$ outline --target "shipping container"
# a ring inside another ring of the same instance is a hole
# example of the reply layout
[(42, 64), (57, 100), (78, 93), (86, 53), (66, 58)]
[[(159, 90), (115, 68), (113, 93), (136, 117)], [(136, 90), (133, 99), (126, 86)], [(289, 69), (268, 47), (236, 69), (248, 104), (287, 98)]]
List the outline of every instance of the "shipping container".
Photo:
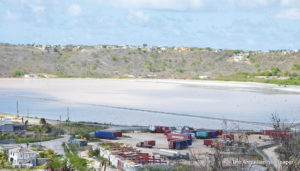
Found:
[(212, 146), (214, 141), (211, 139), (205, 139), (204, 141), (204, 145), (208, 146)]
[(271, 135), (272, 133), (276, 133), (285, 132), (281, 130), (262, 130), (262, 134), (265, 135)]
[(117, 135), (115, 132), (111, 131), (104, 131), (100, 130), (102, 131), (95, 131), (95, 137), (100, 138), (112, 139), (116, 139)]
[(223, 134), (223, 130), (213, 129), (198, 129), (195, 131), (211, 131), (216, 132), (217, 135), (222, 135)]
[(164, 133), (164, 135), (166, 135), (172, 132), (170, 131), (172, 130), (166, 130)]
[(174, 140), (169, 141), (169, 149), (179, 149), (177, 150), (187, 148), (189, 144), (190, 143), (188, 142), (192, 140), (188, 140), (182, 139), (184, 140), (180, 139), (178, 140), (174, 139)]
[(85, 146), (87, 146), (87, 141), (82, 139), (73, 139), (71, 142), (72, 145)]
[(196, 134), (196, 138), (209, 138), (209, 132), (205, 131), (196, 131), (195, 134)]
[(191, 139), (195, 139), (195, 133), (191, 132), (183, 132), (180, 134), (187, 134), (191, 136)]
[(174, 134), (171, 133), (167, 134), (167, 140), (169, 141), (173, 139), (192, 139), (191, 136), (192, 135), (186, 134)]
[(228, 140), (226, 142), (226, 146), (232, 146), (233, 145), (232, 141)]
[(148, 145), (155, 146), (156, 142), (155, 140), (147, 140), (149, 141), (144, 141), (144, 143)]
[(156, 133), (164, 133), (169, 130), (170, 130), (170, 128), (165, 126), (155, 126), (154, 129)]
[(217, 137), (219, 135), (220, 131), (219, 130), (219, 134), (218, 131), (214, 130), (206, 129), (198, 129), (196, 130), (195, 131), (195, 132), (202, 131), (209, 132), (209, 135), (207, 136), (212, 137)]
[(226, 142), (223, 140), (218, 140), (214, 145), (215, 148), (224, 147), (226, 146)]
[(170, 128), (165, 126), (161, 126), (162, 133), (163, 132), (165, 132), (170, 130)]
[(292, 138), (292, 133), (291, 132), (287, 132), (281, 131), (283, 132), (271, 132), (271, 135), (270, 136), (275, 139), (287, 140)]
[(227, 140), (228, 139), (232, 141), (234, 140), (234, 135), (228, 134), (223, 134), (222, 137), (223, 140)]
[(122, 137), (122, 132), (118, 131), (108, 130), (102, 130), (108, 132), (112, 132), (116, 133), (116, 137)]

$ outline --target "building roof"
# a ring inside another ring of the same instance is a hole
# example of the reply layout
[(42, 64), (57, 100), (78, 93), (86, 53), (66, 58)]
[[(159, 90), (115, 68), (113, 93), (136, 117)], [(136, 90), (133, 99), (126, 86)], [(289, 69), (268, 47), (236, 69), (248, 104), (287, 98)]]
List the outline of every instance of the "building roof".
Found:
[(3, 120), (1, 121), (0, 122), (0, 126), (1, 126), (10, 124), (19, 126), (23, 125), (19, 122), (8, 120)]
[(17, 148), (10, 149), (10, 152), (15, 152), (16, 153), (20, 152), (27, 153), (36, 153), (36, 152), (29, 150), (26, 148), (21, 147), (17, 147)]

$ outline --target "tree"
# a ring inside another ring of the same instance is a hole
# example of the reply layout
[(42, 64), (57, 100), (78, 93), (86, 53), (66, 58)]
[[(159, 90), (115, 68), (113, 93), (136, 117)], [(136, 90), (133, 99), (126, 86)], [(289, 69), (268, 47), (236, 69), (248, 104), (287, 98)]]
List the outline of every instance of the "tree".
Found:
[(23, 75), (22, 72), (17, 70), (17, 72), (16, 70), (13, 74), (14, 77), (19, 77)]
[[(279, 139), (275, 139), (281, 145), (275, 150), (278, 154), (279, 152), (279, 157), (281, 161), (291, 161), (291, 163), (287, 163), (286, 165), (282, 165), (284, 171), (285, 170), (292, 170), (290, 171), (296, 170), (300, 170), (300, 164), (299, 166), (300, 160), (300, 133), (295, 131), (292, 135), (291, 137), (284, 136), (285, 134)], [(292, 126), (295, 126), (293, 124), (289, 123), (289, 124), (282, 122), (278, 114), (272, 114), (272, 122), (274, 129), (279, 130), (283, 132), (288, 132)]]
[(42, 127), (46, 126), (47, 123), (45, 118), (41, 118), (40, 121), (40, 125), (44, 126)]

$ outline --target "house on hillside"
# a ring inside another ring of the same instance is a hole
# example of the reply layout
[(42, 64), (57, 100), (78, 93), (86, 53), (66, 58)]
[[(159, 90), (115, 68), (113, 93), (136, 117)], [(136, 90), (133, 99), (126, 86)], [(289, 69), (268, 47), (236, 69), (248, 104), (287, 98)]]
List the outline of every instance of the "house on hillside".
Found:
[(0, 130), (2, 133), (3, 134), (16, 134), (14, 135), (21, 133), (21, 134), (25, 134), (26, 128), (25, 130), (25, 125), (18, 122), (16, 122), (9, 120), (4, 120), (0, 121)]
[(237, 55), (233, 57), (233, 60), (236, 62), (240, 62), (245, 60), (245, 57), (242, 55)]
[(31, 168), (35, 166), (36, 166), (37, 154), (36, 152), (29, 150), (26, 148), (20, 147), (15, 148), (11, 149), (8, 151), (9, 161), (12, 164), (13, 168)]

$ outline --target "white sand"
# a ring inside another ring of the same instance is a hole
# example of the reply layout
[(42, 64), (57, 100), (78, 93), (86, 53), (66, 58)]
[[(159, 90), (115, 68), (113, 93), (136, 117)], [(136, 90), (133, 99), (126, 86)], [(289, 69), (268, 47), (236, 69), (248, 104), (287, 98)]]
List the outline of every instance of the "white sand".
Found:
[[(179, 86), (187, 85), (203, 87), (226, 88), (239, 88), (253, 89), (257, 88), (269, 90), (274, 90), (294, 92), (295, 93), (300, 92), (300, 87), (291, 86), (287, 87), (282, 87), (275, 85), (255, 83), (239, 82), (210, 81), (192, 80), (159, 80), (137, 79), (125, 79), (127, 80), (119, 79), (17, 79), (8, 78), (4, 79), (0, 79), (0, 89), (12, 89), (31, 92), (45, 95), (51, 98), (54, 98), (69, 102), (73, 102), (95, 104), (102, 104), (124, 106), (131, 106), (135, 104), (134, 106), (145, 106), (151, 99), (133, 92), (160, 91), (175, 89)], [(35, 97), (41, 98), (41, 96), (32, 96)], [(152, 101), (151, 103), (156, 103)]]

